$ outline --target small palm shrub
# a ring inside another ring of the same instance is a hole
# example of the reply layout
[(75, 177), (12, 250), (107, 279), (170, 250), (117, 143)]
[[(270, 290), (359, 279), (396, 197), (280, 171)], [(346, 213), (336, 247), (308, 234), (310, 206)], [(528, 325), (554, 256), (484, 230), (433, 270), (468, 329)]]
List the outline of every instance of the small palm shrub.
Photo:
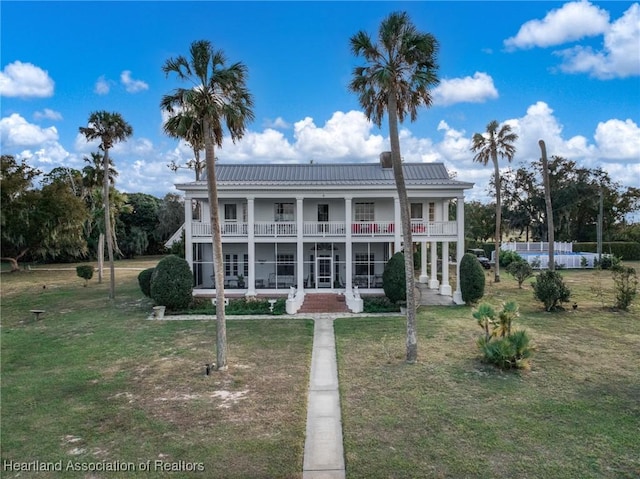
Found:
[(605, 270), (614, 269), (619, 266), (621, 262), (621, 258), (611, 255), (602, 255), (600, 262), (596, 259), (594, 262), (594, 267)]
[(155, 268), (148, 268), (139, 273), (138, 278), (138, 283), (141, 290), (144, 295), (151, 298), (151, 279)]
[(467, 304), (474, 304), (483, 297), (485, 285), (485, 275), (482, 267), (476, 256), (470, 253), (466, 253), (462, 258), (460, 265), (460, 288), (463, 301)]
[(543, 303), (546, 311), (552, 311), (558, 309), (562, 309), (561, 304), (569, 300), (571, 293), (569, 289), (564, 282), (561, 274), (555, 271), (546, 270), (537, 275), (536, 280), (532, 285), (534, 289), (534, 297)]
[(502, 369), (528, 369), (530, 365), (530, 360), (535, 350), (525, 330), (512, 331), (512, 323), (519, 315), (518, 305), (514, 302), (508, 302), (503, 305), (503, 309), (498, 313), (489, 305), (483, 302), (473, 314), (484, 333), (476, 342), (482, 353), (485, 361)]
[(397, 304), (391, 302), (387, 297), (379, 296), (363, 296), (363, 312), (368, 313), (391, 312), (398, 312), (399, 308)]
[(383, 274), (383, 288), (386, 296), (390, 302), (395, 303), (406, 301), (406, 284), (404, 258), (404, 252), (396, 252), (389, 260), (385, 266)]
[(193, 276), (188, 264), (185, 260), (174, 255), (169, 255), (161, 260), (155, 268), (151, 280), (151, 287), (150, 289), (151, 297), (157, 305), (162, 305), (171, 310), (177, 310), (186, 309), (192, 301), (193, 280)]
[(613, 271), (613, 277), (615, 288), (615, 292), (616, 302), (615, 307), (622, 310), (627, 311), (637, 294), (638, 284), (638, 280), (636, 274), (635, 269), (631, 267), (621, 266), (617, 266)]
[(84, 287), (86, 287), (88, 283), (88, 282), (93, 276), (94, 271), (94, 267), (91, 265), (80, 265), (76, 267), (76, 270), (77, 276), (85, 280), (84, 283)]
[(522, 259), (520, 260), (511, 262), (506, 268), (506, 271), (516, 279), (518, 283), (519, 288), (522, 289), (522, 285), (525, 280), (533, 275), (533, 269), (529, 263), (526, 260)]

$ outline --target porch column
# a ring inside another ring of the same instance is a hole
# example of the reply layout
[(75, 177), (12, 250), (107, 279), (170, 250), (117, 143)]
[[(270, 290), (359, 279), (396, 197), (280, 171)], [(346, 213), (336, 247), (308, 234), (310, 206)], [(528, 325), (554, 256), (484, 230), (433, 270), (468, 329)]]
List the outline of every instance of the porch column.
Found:
[(428, 283), (428, 278), (429, 280), (427, 269), (427, 242), (423, 241), (421, 244), (421, 273), (419, 277), (419, 283)]
[(449, 241), (442, 242), (442, 282), (440, 288), (440, 295), (451, 296), (452, 292), (451, 287), (449, 283)]
[(256, 296), (257, 294), (255, 287), (255, 270), (256, 272), (255, 263), (255, 234), (254, 225), (255, 221), (254, 198), (254, 196), (247, 197), (247, 233), (248, 241), (247, 245), (248, 255), (248, 290), (245, 296)]
[(352, 197), (348, 196), (345, 196), (345, 264), (345, 271), (346, 275), (345, 282), (345, 287), (346, 291), (351, 291), (353, 278), (352, 263), (353, 254), (352, 247)]
[(193, 272), (193, 247), (192, 224), (193, 220), (192, 209), (192, 197), (186, 197), (184, 202), (185, 214), (184, 228), (185, 234), (185, 258)]
[(304, 291), (304, 232), (303, 227), (304, 223), (303, 218), (303, 197), (296, 197), (297, 204), (296, 207), (296, 220), (297, 242), (297, 275), (296, 273), (297, 281), (297, 290), (301, 292)]
[(431, 271), (429, 285), (429, 289), (438, 289), (439, 285), (439, 282), (437, 278), (437, 242), (433, 241), (430, 244), (430, 253)]
[(394, 197), (394, 234), (395, 252), (399, 252), (402, 247), (402, 222), (400, 205), (400, 201), (398, 197)]
[(456, 266), (456, 289), (453, 296), (453, 301), (457, 304), (463, 304), (460, 287), (460, 264), (465, 248), (464, 232), (465, 228), (464, 223), (464, 196), (457, 197), (456, 221), (457, 225), (457, 234), (456, 257), (457, 261)]

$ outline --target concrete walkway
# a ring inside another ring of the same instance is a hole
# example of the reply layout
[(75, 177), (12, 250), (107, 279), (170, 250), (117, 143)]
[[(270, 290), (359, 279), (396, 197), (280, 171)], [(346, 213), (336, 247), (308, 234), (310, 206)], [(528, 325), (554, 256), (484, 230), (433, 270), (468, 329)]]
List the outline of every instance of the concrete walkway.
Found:
[(303, 479), (345, 479), (345, 471), (340, 401), (338, 386), (338, 378), (333, 321), (337, 315), (314, 315), (314, 333), (307, 412), (307, 420), (303, 467)]

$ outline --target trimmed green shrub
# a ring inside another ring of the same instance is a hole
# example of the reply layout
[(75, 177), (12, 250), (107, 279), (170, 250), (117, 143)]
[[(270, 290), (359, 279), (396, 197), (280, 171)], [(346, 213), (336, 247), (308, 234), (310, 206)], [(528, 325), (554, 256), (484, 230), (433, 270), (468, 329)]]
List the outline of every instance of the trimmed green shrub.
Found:
[(148, 268), (139, 273), (138, 278), (139, 287), (144, 295), (151, 298), (151, 281), (153, 273), (155, 268)]
[(521, 290), (522, 284), (525, 280), (533, 275), (533, 269), (529, 263), (525, 260), (521, 259), (521, 260), (511, 262), (506, 268), (506, 271), (516, 279)]
[(383, 274), (383, 288), (386, 296), (390, 302), (395, 303), (406, 301), (406, 284), (404, 258), (404, 252), (396, 252), (389, 260), (385, 266)]
[(500, 266), (506, 268), (512, 263), (518, 261), (525, 261), (517, 252), (509, 250), (500, 250), (500, 256), (499, 260), (500, 262)]
[(363, 312), (367, 313), (390, 312), (399, 312), (399, 306), (391, 302), (387, 297), (379, 296), (363, 296)]
[(80, 265), (76, 267), (76, 272), (78, 277), (82, 278), (85, 280), (84, 285), (84, 287), (86, 287), (88, 283), (89, 280), (92, 279), (94, 271), (94, 267), (91, 265)]
[(627, 311), (637, 294), (638, 284), (638, 280), (636, 274), (635, 269), (631, 267), (619, 266), (612, 272), (615, 288), (615, 292), (616, 302), (615, 307), (622, 310)]
[(178, 310), (187, 308), (192, 300), (193, 280), (193, 276), (188, 264), (185, 260), (174, 255), (169, 255), (161, 260), (154, 270), (151, 279), (151, 287), (150, 289), (151, 297), (157, 305), (161, 305), (165, 306), (170, 310)]
[(594, 261), (594, 267), (604, 270), (612, 270), (620, 266), (621, 262), (621, 259), (615, 256), (609, 255), (603, 255), (599, 262), (596, 258)]
[(532, 285), (534, 289), (534, 295), (539, 301), (543, 302), (546, 311), (552, 311), (558, 309), (562, 309), (561, 304), (569, 300), (571, 293), (568, 287), (566, 286), (560, 273), (548, 270), (542, 272), (537, 275), (536, 280)]
[(485, 285), (485, 274), (481, 265), (476, 256), (470, 253), (466, 253), (462, 258), (460, 265), (460, 288), (463, 301), (467, 304), (473, 304), (483, 297)]
[(269, 299), (256, 299), (238, 298), (236, 299), (231, 299), (228, 305), (225, 309), (226, 314), (231, 315), (245, 315), (253, 314), (258, 315), (262, 314), (269, 315), (283, 315), (286, 311), (286, 299), (282, 298), (278, 298), (274, 304), (273, 313), (271, 313)]

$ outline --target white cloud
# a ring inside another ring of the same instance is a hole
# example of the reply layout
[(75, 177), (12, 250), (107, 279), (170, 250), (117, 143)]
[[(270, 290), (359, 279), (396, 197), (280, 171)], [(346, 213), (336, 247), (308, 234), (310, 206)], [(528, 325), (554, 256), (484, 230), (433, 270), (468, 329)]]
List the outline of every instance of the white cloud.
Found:
[(53, 126), (46, 128), (41, 128), (40, 126), (29, 123), (23, 117), (16, 113), (0, 119), (0, 136), (3, 145), (3, 149), (7, 149), (19, 147), (25, 147), (38, 146), (44, 143), (55, 142), (59, 139), (57, 129)]
[(593, 5), (589, 1), (583, 0), (564, 4), (561, 8), (552, 10), (541, 20), (531, 20), (522, 25), (516, 36), (506, 39), (504, 43), (508, 50), (521, 49), (536, 47), (548, 47), (578, 40), (585, 37), (599, 35), (608, 29), (609, 16), (608, 12)]
[(8, 64), (0, 74), (0, 96), (29, 98), (27, 97), (51, 97), (54, 92), (54, 81), (49, 77), (48, 72), (30, 63), (24, 63), (16, 60), (15, 62)]
[(130, 93), (135, 93), (146, 90), (149, 88), (148, 84), (140, 80), (136, 80), (131, 77), (131, 71), (126, 70), (121, 73), (120, 79), (122, 84), (125, 86), (126, 91)]
[(435, 105), (448, 105), (467, 102), (476, 103), (480, 103), (484, 102), (488, 99), (494, 99), (498, 98), (498, 92), (494, 85), (492, 77), (483, 72), (476, 72), (473, 77), (467, 76), (463, 78), (443, 79), (438, 86), (433, 91), (433, 100)]
[(110, 86), (112, 82), (106, 79), (105, 76), (102, 76), (97, 79), (94, 89), (94, 92), (99, 95), (104, 95), (108, 94), (110, 90)]
[(284, 129), (288, 129), (292, 126), (281, 117), (278, 117), (274, 120), (266, 119), (263, 125), (265, 128)]
[(588, 73), (592, 76), (600, 79), (623, 78), (630, 76), (640, 75), (640, 5), (636, 3), (627, 10), (622, 17), (612, 24), (604, 33), (604, 48), (598, 52), (589, 47), (577, 46), (554, 53), (564, 58), (564, 62), (560, 67), (562, 71), (569, 73)]
[(46, 108), (42, 111), (38, 111), (34, 113), (34, 118), (38, 120), (49, 119), (47, 120), (59, 121), (63, 119), (62, 114), (56, 111)]
[(594, 137), (597, 143), (600, 153), (604, 158), (614, 160), (631, 160), (640, 165), (640, 129), (638, 125), (630, 119), (624, 121), (612, 119), (605, 122), (600, 122), (597, 127)]

